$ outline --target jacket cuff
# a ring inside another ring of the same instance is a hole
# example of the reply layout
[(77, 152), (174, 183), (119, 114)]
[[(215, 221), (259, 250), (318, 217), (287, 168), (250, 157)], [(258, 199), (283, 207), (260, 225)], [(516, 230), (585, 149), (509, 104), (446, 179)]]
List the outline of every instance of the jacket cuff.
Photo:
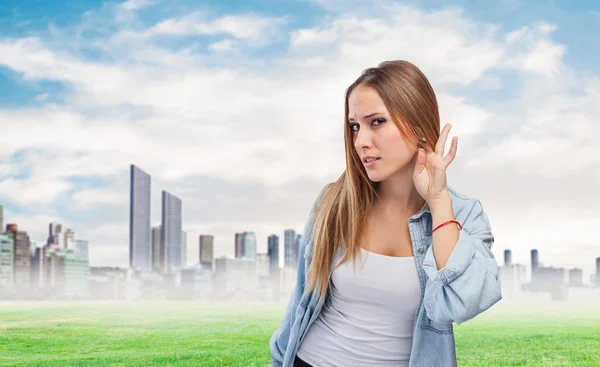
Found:
[(460, 276), (470, 264), (475, 256), (476, 252), (476, 247), (474, 241), (479, 241), (479, 239), (474, 238), (463, 229), (459, 231), (459, 237), (457, 242), (447, 261), (446, 266), (441, 269), (437, 269), (433, 251), (433, 244), (429, 246), (424, 257), (423, 263), (423, 267), (430, 280), (439, 280), (445, 285), (447, 285)]

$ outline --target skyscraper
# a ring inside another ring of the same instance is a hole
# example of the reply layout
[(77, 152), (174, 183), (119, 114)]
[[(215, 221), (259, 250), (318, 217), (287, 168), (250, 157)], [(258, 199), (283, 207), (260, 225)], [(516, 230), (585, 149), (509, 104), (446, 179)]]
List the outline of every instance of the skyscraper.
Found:
[(131, 165), (130, 174), (130, 242), (129, 246), (130, 264), (130, 268), (137, 268), (141, 270), (150, 270), (151, 266), (150, 229), (151, 177), (146, 173), (134, 165)]
[(292, 229), (286, 229), (284, 232), (284, 267), (295, 267), (297, 264), (297, 259), (294, 257), (296, 236), (296, 231)]
[(302, 234), (300, 233), (299, 232), (296, 236), (294, 247), (294, 255), (295, 263), (297, 264), (299, 259), (299, 255), (302, 238)]
[(596, 260), (596, 287), (599, 288), (600, 288), (600, 257), (597, 257)]
[(512, 255), (511, 250), (508, 249), (504, 251), (504, 266), (508, 267), (511, 266), (512, 262)]
[(7, 224), (6, 233), (10, 233), (13, 235), (14, 243), (14, 282), (16, 289), (22, 289), (30, 287), (30, 253), (31, 241), (26, 231), (19, 231), (17, 224)]
[(235, 258), (240, 258), (244, 256), (244, 252), (245, 252), (243, 245), (243, 233), (235, 233)]
[(166, 271), (180, 269), (183, 265), (181, 256), (182, 238), (182, 203), (179, 198), (163, 190), (162, 195), (162, 233), (161, 238), (163, 243), (162, 247), (166, 255)]
[(47, 244), (60, 246), (61, 244), (62, 225), (54, 221), (49, 224), (49, 236), (47, 240)]
[(75, 239), (76, 235), (74, 231), (70, 228), (67, 228), (64, 234), (64, 237), (62, 247), (66, 249), (73, 250), (75, 249), (76, 240)]
[(242, 239), (244, 251), (242, 256), (251, 259), (257, 259), (256, 237), (254, 232), (245, 231), (244, 233), (243, 231), (243, 239)]
[(185, 267), (187, 264), (187, 233), (184, 231), (182, 231), (182, 236), (181, 255), (181, 267)]
[(4, 208), (3, 204), (0, 204), (0, 233), (3, 233), (4, 231)]
[(279, 267), (279, 236), (273, 234), (268, 237), (268, 253), (270, 264), (269, 269), (271, 275), (274, 275)]
[(9, 232), (4, 234), (0, 234), (0, 288), (7, 289), (14, 289), (14, 234)]
[(152, 269), (158, 272), (162, 271), (165, 267), (164, 253), (164, 249), (162, 247), (162, 243), (161, 236), (162, 234), (161, 225), (152, 227)]
[(212, 269), (213, 268), (214, 252), (214, 236), (210, 235), (199, 235), (199, 263), (204, 267)]
[(531, 268), (532, 274), (538, 269), (539, 265), (539, 259), (538, 250), (534, 249), (532, 249), (531, 252)]

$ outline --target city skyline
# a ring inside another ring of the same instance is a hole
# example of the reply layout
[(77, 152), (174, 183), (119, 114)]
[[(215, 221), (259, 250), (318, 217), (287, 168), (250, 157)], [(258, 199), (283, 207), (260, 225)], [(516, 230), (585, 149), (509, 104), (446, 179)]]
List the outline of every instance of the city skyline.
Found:
[[(277, 256), (279, 268), (296, 268), (302, 234), (288, 228), (283, 230), (283, 237), (273, 233), (267, 237), (267, 251), (263, 252), (256, 251), (256, 239), (254, 231), (235, 232), (232, 244), (234, 256), (217, 255), (215, 248), (215, 236), (210, 234), (200, 234), (196, 245), (189, 246), (198, 248), (198, 255), (192, 263), (184, 261), (184, 268), (199, 264), (207, 267), (210, 262), (202, 261), (202, 253), (203, 239), (210, 246), (206, 248), (214, 262), (218, 258), (226, 258), (233, 259), (242, 257), (251, 260), (257, 260), (257, 255)], [(529, 262), (513, 261), (513, 249), (504, 249), (502, 257), (496, 257), (496, 261), (500, 267), (516, 265), (523, 266), (533, 272), (537, 266), (549, 269), (564, 269), (571, 274), (574, 270), (582, 273), (583, 284), (600, 284), (600, 274), (597, 270), (600, 266), (600, 254), (591, 260), (591, 264), (583, 264), (579, 266), (566, 266), (540, 261), (538, 249), (529, 249)], [(65, 248), (75, 249), (89, 260), (89, 241), (75, 237), (75, 233), (71, 228), (65, 227), (64, 233), (62, 229), (64, 224), (54, 221), (48, 224), (50, 235), (46, 242), (31, 241), (26, 230), (19, 228), (18, 224), (7, 221), (7, 229), (16, 228), (25, 235), (30, 246), (30, 255), (35, 257), (35, 248), (40, 249), (47, 243), (59, 244)], [(162, 225), (151, 227), (150, 231), (149, 250), (152, 255), (150, 265), (154, 265), (155, 248), (163, 249), (162, 236)], [(163, 191), (161, 196), (168, 201), (174, 199), (180, 207), (182, 200)], [(236, 250), (238, 237), (242, 241), (241, 252), (238, 257)], [(57, 231), (64, 235), (64, 239), (52, 235)], [(90, 261), (90, 267), (100, 267), (111, 266), (107, 264), (92, 265)], [(251, 246), (249, 251), (245, 245), (249, 239)], [(187, 232), (181, 231), (180, 237), (185, 237)], [(276, 244), (277, 249), (273, 251), (271, 243)], [(3, 215), (2, 210), (2, 204), (0, 204), (0, 215)], [(159, 245), (157, 246), (155, 236), (158, 236)], [(268, 268), (273, 270), (270, 259)], [(166, 210), (162, 209), (160, 213), (164, 216)], [(160, 266), (160, 272), (164, 272), (164, 267)]]
[[(588, 230), (600, 221), (600, 198), (590, 193), (599, 182), (600, 157), (594, 153), (600, 141), (596, 120), (600, 114), (600, 66), (593, 61), (600, 55), (594, 37), (600, 30), (597, 13), (571, 3), (530, 1), (448, 6), (437, 1), (381, 2), (345, 6), (333, 1), (292, 2), (281, 7), (251, 12), (243, 3), (202, 3), (135, 1), (88, 1), (33, 7), (17, 2), (3, 9), (8, 16), (0, 24), (0, 89), (4, 92), (0, 112), (4, 143), (0, 149), (0, 203), (5, 203), (4, 218), (18, 224), (38, 243), (45, 241), (47, 224), (54, 221), (67, 225), (88, 241), (91, 265), (129, 266), (129, 163), (134, 163), (153, 175), (153, 189), (166, 191), (184, 200), (182, 215), (188, 239), (188, 259), (198, 259), (198, 235), (214, 234), (215, 256), (234, 256), (234, 232), (255, 231), (258, 254), (267, 252), (267, 236), (276, 232), (284, 242), (283, 230), (303, 228), (311, 206), (324, 185), (337, 179), (345, 168), (343, 105), (344, 91), (364, 69), (385, 60), (404, 59), (414, 62), (430, 80), (438, 98), (442, 123), (453, 123), (452, 135), (460, 137), (457, 155), (448, 172), (448, 184), (462, 194), (480, 199), (490, 221), (495, 240), (492, 252), (499, 259), (505, 249), (512, 249), (514, 262), (527, 263), (531, 247), (539, 249), (546, 263), (568, 268), (581, 266), (588, 275), (600, 248), (600, 233)], [(152, 195), (150, 208), (161, 208), (161, 195)], [(160, 225), (160, 213), (153, 209), (150, 226)]]

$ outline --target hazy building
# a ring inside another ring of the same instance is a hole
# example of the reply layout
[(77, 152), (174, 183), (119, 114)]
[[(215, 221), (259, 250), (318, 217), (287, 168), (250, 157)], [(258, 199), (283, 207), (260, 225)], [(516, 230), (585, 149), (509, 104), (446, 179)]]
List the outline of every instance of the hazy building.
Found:
[(597, 257), (596, 260), (596, 270), (595, 274), (596, 278), (596, 287), (599, 288), (600, 288), (600, 257)]
[(242, 258), (244, 255), (245, 250), (244, 248), (243, 237), (243, 233), (235, 233), (235, 258)]
[(129, 261), (130, 268), (134, 268), (142, 270), (150, 270), (151, 266), (150, 230), (151, 210), (151, 176), (134, 165), (131, 165), (130, 170), (130, 242), (129, 247), (130, 263)]
[(296, 267), (297, 262), (297, 258), (295, 256), (295, 251), (296, 231), (293, 229), (286, 229), (284, 232), (284, 267)]
[(0, 204), (0, 232), (3, 232), (4, 230), (4, 205), (2, 204)]
[(14, 284), (17, 289), (28, 289), (30, 285), (30, 253), (31, 243), (26, 231), (18, 231), (18, 224), (7, 224), (6, 233), (12, 233), (14, 240)]
[(503, 298), (508, 299), (513, 299), (518, 297), (522, 294), (523, 290), (523, 286), (527, 280), (527, 266), (520, 264), (512, 264), (508, 266), (500, 266), (499, 269), (500, 281)]
[(78, 252), (79, 256), (85, 259), (89, 259), (89, 241), (80, 239), (75, 241), (76, 251)]
[(583, 284), (583, 273), (582, 269), (579, 269), (575, 268), (570, 270), (569, 271), (569, 285), (572, 286), (582, 286)]
[(299, 258), (300, 249), (302, 240), (302, 234), (297, 234), (296, 236), (294, 248), (294, 251), (295, 265), (297, 265)]
[(41, 247), (35, 246), (31, 256), (30, 273), (30, 284), (32, 288), (41, 288), (43, 284), (42, 272), (43, 270), (43, 252)]
[(183, 265), (181, 256), (182, 250), (182, 201), (177, 197), (163, 190), (162, 195), (162, 233), (161, 238), (163, 242), (162, 246), (166, 252), (165, 261), (166, 259), (166, 271), (172, 271), (182, 268)]
[(199, 235), (199, 262), (202, 266), (202, 267), (210, 269), (211, 271), (213, 270), (214, 252), (214, 235)]
[(260, 253), (256, 255), (257, 265), (257, 275), (260, 277), (268, 277), (270, 274), (270, 267), (269, 258), (268, 254), (264, 253)]
[(268, 254), (270, 261), (270, 265), (269, 267), (271, 275), (275, 275), (276, 271), (279, 267), (279, 236), (273, 234), (268, 237)]
[(161, 237), (162, 228), (160, 225), (152, 227), (152, 269), (159, 272), (163, 270), (165, 265), (164, 256), (164, 250), (162, 247), (162, 242)]
[(53, 295), (59, 298), (71, 299), (78, 298), (86, 298), (89, 294), (89, 278), (90, 272), (88, 259), (84, 259), (75, 252), (70, 250), (54, 247), (47, 252), (45, 264), (48, 267), (46, 272), (48, 279), (47, 285), (53, 290)]
[(49, 224), (49, 235), (47, 240), (47, 244), (52, 245), (60, 246), (61, 245), (62, 225), (54, 221)]
[(504, 253), (504, 266), (510, 266), (512, 263), (512, 254), (511, 250), (505, 250)]
[(5, 234), (0, 234), (0, 289), (13, 289), (14, 285), (14, 237), (13, 233), (7, 233)]
[(257, 249), (256, 236), (254, 232), (245, 231), (247, 232), (243, 232), (243, 241), (242, 239), (244, 249), (243, 256), (249, 259), (256, 259), (257, 257)]
[(182, 231), (182, 237), (181, 256), (181, 267), (183, 268), (187, 266), (187, 233), (184, 231)]
[(539, 261), (538, 250), (534, 249), (532, 250), (531, 251), (531, 267), (532, 277), (533, 279), (533, 274), (539, 267)]
[(230, 259), (225, 257), (215, 258), (215, 288), (217, 291), (217, 298), (234, 296), (240, 296), (246, 293), (254, 293), (258, 288), (257, 263), (255, 259), (242, 258), (236, 259)]
[(65, 249), (74, 250), (75, 248), (75, 239), (76, 235), (74, 231), (70, 228), (67, 228), (65, 231), (63, 241), (63, 246)]

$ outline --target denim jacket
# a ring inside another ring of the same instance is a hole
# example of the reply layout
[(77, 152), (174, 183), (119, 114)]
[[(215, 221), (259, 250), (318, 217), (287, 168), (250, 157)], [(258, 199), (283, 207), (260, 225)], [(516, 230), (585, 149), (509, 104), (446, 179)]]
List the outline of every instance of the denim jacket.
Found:
[[(491, 250), (494, 239), (488, 219), (479, 200), (474, 198), (468, 198), (448, 187), (456, 220), (462, 225), (457, 243), (444, 267), (438, 270), (434, 258), (431, 233), (432, 227), (431, 213), (427, 202), (408, 222), (411, 241), (421, 286), (421, 298), (415, 317), (409, 367), (457, 367), (453, 323), (460, 324), (483, 312), (502, 299), (498, 265)], [(314, 247), (310, 235), (313, 229), (314, 219), (311, 213), (305, 225), (300, 248), (295, 289), (292, 293), (281, 325), (270, 338), (270, 347), (272, 358), (272, 366), (292, 367), (298, 349), (310, 325), (316, 320), (330, 293), (330, 286), (324, 295), (319, 297), (315, 291), (303, 296)], [(335, 254), (331, 265), (336, 264), (343, 254), (341, 249)], [(325, 190), (317, 198), (318, 202)]]

